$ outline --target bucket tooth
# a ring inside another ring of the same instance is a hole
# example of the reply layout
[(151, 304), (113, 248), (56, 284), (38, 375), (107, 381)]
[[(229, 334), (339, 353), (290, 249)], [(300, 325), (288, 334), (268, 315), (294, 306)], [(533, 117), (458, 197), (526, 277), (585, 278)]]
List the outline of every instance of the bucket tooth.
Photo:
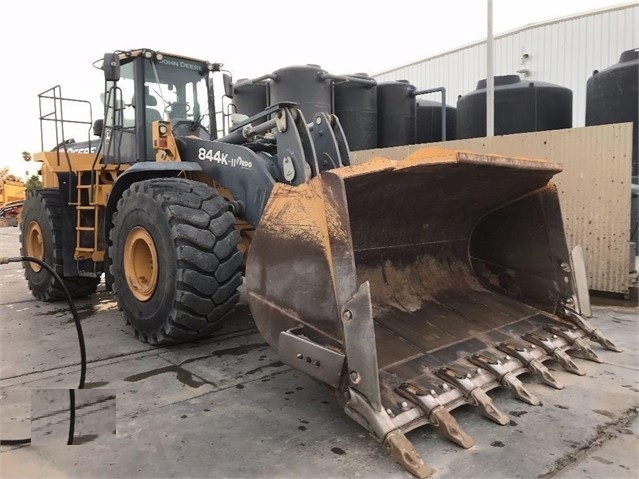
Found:
[(498, 349), (516, 358), (532, 373), (542, 382), (556, 389), (563, 389), (564, 387), (551, 373), (543, 364), (540, 358), (547, 357), (543, 349), (537, 349), (536, 345), (515, 340), (510, 340), (497, 345)]
[(436, 407), (438, 408), (433, 409), (429, 417), (431, 424), (435, 425), (444, 436), (452, 442), (462, 447), (467, 449), (471, 447), (475, 444), (474, 440), (464, 431), (455, 419), (443, 406)]
[(537, 406), (541, 404), (541, 401), (534, 395), (527, 391), (522, 382), (513, 374), (511, 373), (504, 376), (502, 380), (502, 385), (510, 390), (510, 391), (514, 396), (522, 401), (534, 406)]
[(556, 335), (549, 335), (543, 332), (528, 332), (523, 335), (522, 338), (534, 344), (542, 347), (553, 359), (557, 360), (562, 367), (571, 373), (582, 376), (585, 374), (572, 359), (568, 354), (564, 352), (561, 348), (569, 344), (566, 340)]
[(578, 328), (573, 327), (573, 329), (554, 325), (549, 325), (543, 328), (547, 331), (562, 337), (568, 341), (571, 345), (571, 348), (575, 350), (583, 356), (584, 358), (595, 362), (602, 363), (603, 361), (587, 343), (582, 338), (583, 333), (580, 332)]
[(602, 363), (604, 362), (587, 343), (580, 338), (579, 338), (574, 341), (572, 345), (574, 349), (580, 353), (584, 358), (598, 363)]
[(510, 421), (507, 415), (499, 411), (487, 394), (473, 381), (473, 377), (471, 373), (464, 374), (448, 366), (440, 368), (437, 372), (437, 375), (446, 381), (455, 385), (459, 390), (463, 392), (468, 402), (473, 405), (478, 407), (485, 416), (497, 423), (501, 425), (507, 425)]
[(398, 464), (399, 464), (416, 477), (421, 478), (426, 478), (432, 474), (434, 470), (424, 463), (412, 444), (398, 428), (387, 434), (384, 440), (384, 443)]
[(502, 425), (506, 425), (510, 423), (509, 417), (495, 406), (493, 402), (487, 394), (480, 388), (477, 388), (470, 393), (470, 398), (473, 402), (474, 405), (478, 406), (484, 415), (498, 424)]
[(345, 406), (345, 411), (348, 415), (370, 431), (374, 437), (384, 444), (391, 453), (396, 461), (408, 471), (419, 478), (425, 478), (432, 474), (433, 470), (425, 464), (416, 451), (414, 447), (401, 430), (395, 425), (385, 409), (376, 410), (366, 397), (353, 388), (349, 388), (347, 392), (349, 398)]
[(545, 384), (550, 386), (556, 389), (563, 389), (564, 385), (559, 382), (552, 374), (546, 366), (539, 360), (535, 359), (530, 362), (527, 367), (533, 374)]
[(478, 366), (492, 374), (503, 387), (508, 389), (517, 398), (531, 405), (537, 405), (541, 404), (540, 400), (526, 390), (523, 384), (518, 380), (513, 371), (521, 369), (523, 365), (519, 360), (508, 355), (495, 354), (490, 351), (483, 351), (473, 355), (468, 360), (473, 364)]
[(599, 330), (593, 330), (591, 334), (590, 339), (597, 342), (607, 349), (614, 352), (622, 352), (622, 350), (618, 347)]
[(406, 382), (399, 385), (396, 390), (400, 394), (416, 404), (424, 411), (430, 422), (434, 426), (448, 439), (454, 443), (464, 448), (469, 448), (474, 445), (474, 441), (461, 427), (451, 414), (445, 408), (440, 401), (437, 394), (434, 390), (428, 392), (412, 384)]
[(563, 312), (563, 316), (578, 327), (586, 332), (591, 340), (597, 342), (603, 346), (604, 348), (614, 352), (622, 352), (622, 350), (618, 347), (600, 331), (596, 329), (584, 318), (578, 313), (568, 306), (564, 305)]
[(572, 373), (577, 375), (584, 376), (586, 373), (579, 368), (579, 367), (566, 352), (559, 349), (556, 349), (552, 354), (553, 358), (557, 360), (563, 368)]

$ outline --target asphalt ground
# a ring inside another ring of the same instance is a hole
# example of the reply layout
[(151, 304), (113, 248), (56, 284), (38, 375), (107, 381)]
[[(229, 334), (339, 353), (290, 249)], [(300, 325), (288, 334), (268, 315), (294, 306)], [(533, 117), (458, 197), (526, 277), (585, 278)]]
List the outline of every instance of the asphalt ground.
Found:
[[(88, 357), (87, 389), (103, 392), (100, 400), (90, 399), (77, 411), (77, 446), (66, 446), (68, 430), (67, 390), (78, 386), (79, 350), (72, 317), (65, 303), (40, 303), (29, 293), (20, 264), (0, 265), (0, 438), (34, 437), (34, 445), (0, 448), (0, 477), (162, 477), (411, 478), (367, 432), (345, 415), (328, 389), (281, 363), (257, 331), (246, 303), (242, 301), (225, 327), (209, 338), (190, 344), (157, 348), (138, 342), (123, 322), (112, 295), (101, 285), (97, 294), (77, 302), (85, 334)], [(502, 389), (489, 392), (498, 407), (512, 417), (509, 426), (498, 426), (477, 414), (470, 405), (454, 410), (453, 415), (477, 444), (467, 451), (444, 440), (432, 426), (423, 427), (406, 434), (424, 460), (436, 470), (434, 478), (633, 478), (639, 476), (639, 308), (595, 305), (592, 322), (625, 351), (621, 353), (608, 352), (593, 344), (604, 364), (577, 359), (586, 377), (571, 375), (552, 362), (545, 363), (566, 387), (562, 390), (550, 389), (528, 375), (521, 377), (529, 390), (544, 402), (534, 408), (516, 400)], [(18, 228), (0, 228), (0, 257), (19, 254)]]

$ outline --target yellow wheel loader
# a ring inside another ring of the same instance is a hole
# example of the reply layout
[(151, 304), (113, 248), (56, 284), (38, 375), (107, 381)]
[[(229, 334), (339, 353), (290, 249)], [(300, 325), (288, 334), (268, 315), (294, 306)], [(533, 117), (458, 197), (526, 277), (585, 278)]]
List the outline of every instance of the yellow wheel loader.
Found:
[[(100, 66), (105, 75), (104, 118), (93, 125), (100, 142), (71, 143), (61, 136), (54, 150), (34, 155), (42, 164), (44, 188), (28, 196), (22, 215), (22, 254), (41, 258), (58, 270), (75, 296), (90, 295), (104, 272), (126, 320), (140, 339), (155, 344), (199, 338), (215, 329), (236, 304), (243, 271), (249, 303), (257, 327), (285, 363), (333, 389), (346, 413), (387, 447), (398, 463), (420, 478), (431, 473), (404, 433), (430, 423), (451, 441), (467, 449), (474, 444), (450, 413), (466, 403), (502, 426), (510, 421), (486, 393), (501, 386), (526, 404), (540, 404), (517, 377), (527, 371), (552, 388), (563, 388), (543, 363), (553, 359), (573, 374), (584, 375), (574, 357), (600, 361), (592, 342), (616, 352), (616, 346), (585, 319), (589, 307), (581, 257), (568, 253), (556, 188), (549, 182), (561, 167), (551, 162), (424, 148), (398, 162), (379, 158), (350, 166), (348, 146), (337, 118), (325, 112), (307, 119), (293, 103), (278, 103), (238, 124), (227, 135), (217, 139), (212, 77), (220, 65), (146, 49), (105, 54)], [(26, 278), (35, 296), (45, 301), (60, 298), (60, 291), (46, 271), (26, 263)], [(62, 104), (65, 100), (58, 86), (40, 95), (42, 120), (62, 124), (62, 109), (42, 110), (42, 103)]]

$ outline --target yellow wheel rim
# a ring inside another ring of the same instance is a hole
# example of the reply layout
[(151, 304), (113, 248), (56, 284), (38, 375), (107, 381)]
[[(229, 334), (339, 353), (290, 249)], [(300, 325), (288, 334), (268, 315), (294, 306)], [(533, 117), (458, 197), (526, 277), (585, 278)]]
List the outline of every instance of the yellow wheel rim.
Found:
[(129, 233), (126, 239), (124, 247), (123, 264), (124, 273), (130, 290), (136, 299), (143, 302), (148, 301), (154, 293), (157, 285), (158, 275), (158, 263), (156, 247), (152, 238), (148, 231), (144, 227), (136, 226)]
[[(44, 240), (42, 231), (40, 225), (35, 221), (31, 221), (27, 228), (26, 239), (26, 253), (27, 255), (44, 261)], [(32, 262), (28, 262), (31, 268), (34, 272), (38, 272), (42, 269), (39, 264)]]

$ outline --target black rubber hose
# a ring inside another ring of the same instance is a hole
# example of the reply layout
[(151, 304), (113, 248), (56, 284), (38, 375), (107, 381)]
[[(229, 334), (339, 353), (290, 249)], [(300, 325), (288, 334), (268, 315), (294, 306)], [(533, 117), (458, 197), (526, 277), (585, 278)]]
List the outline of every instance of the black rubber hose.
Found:
[(67, 445), (73, 445), (73, 442), (75, 430), (75, 415), (76, 411), (75, 398), (75, 389), (69, 389), (70, 409), (70, 421), (68, 437)]
[[(5, 264), (17, 262), (32, 262), (38, 264), (50, 273), (63, 289), (66, 298), (75, 323), (80, 348), (81, 362), (81, 367), (79, 384), (78, 389), (84, 389), (86, 374), (86, 351), (84, 337), (80, 319), (77, 310), (70, 293), (63, 280), (52, 267), (40, 259), (28, 256), (20, 256), (18, 257), (0, 258), (0, 264)], [(75, 391), (70, 388), (70, 420), (68, 441), (67, 444), (72, 446), (75, 427)], [(7, 440), (5, 439), (0, 440), (0, 446), (10, 446), (27, 444), (31, 444), (31, 438)]]
[(6, 440), (4, 439), (0, 440), (0, 446), (14, 446), (19, 445), (30, 444), (31, 442), (31, 438), (25, 438), (27, 439), (22, 439)]

